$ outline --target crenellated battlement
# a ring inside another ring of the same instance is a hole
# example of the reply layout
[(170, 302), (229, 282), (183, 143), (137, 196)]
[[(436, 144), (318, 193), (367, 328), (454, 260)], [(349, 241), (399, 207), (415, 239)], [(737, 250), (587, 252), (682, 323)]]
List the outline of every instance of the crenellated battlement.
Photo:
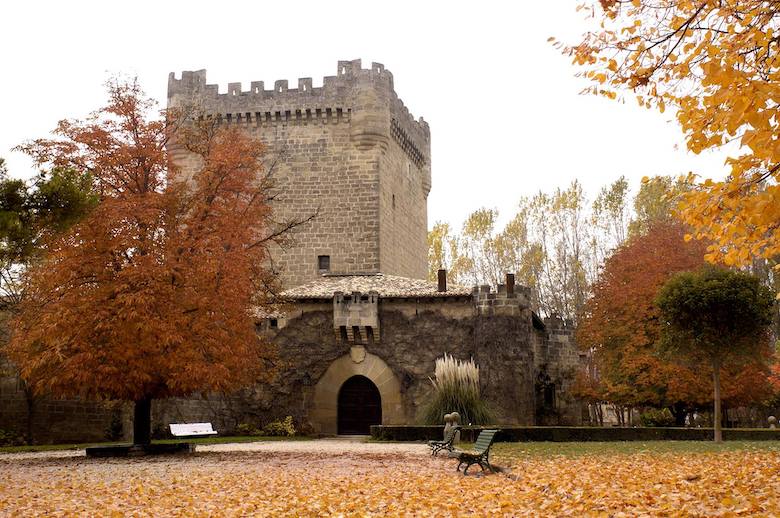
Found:
[[(289, 80), (275, 80), (271, 89), (267, 89), (265, 81), (252, 81), (246, 91), (240, 82), (228, 83), (226, 93), (219, 93), (219, 85), (207, 83), (206, 70), (183, 71), (180, 78), (170, 72), (168, 83), (168, 106), (197, 105), (205, 114), (221, 118), (225, 123), (266, 124), (321, 122), (350, 122), (353, 116), (363, 111), (381, 112), (385, 135), (393, 138), (410, 157), (419, 168), (430, 162), (430, 128), (423, 118), (415, 118), (394, 91), (393, 74), (380, 63), (373, 62), (370, 68), (362, 68), (360, 59), (338, 62), (337, 75), (323, 77), (323, 86), (315, 88), (311, 77), (298, 78), (296, 88), (290, 88)], [(365, 92), (370, 91), (367, 103)]]
[(506, 274), (506, 284), (499, 284), (496, 291), (493, 291), (490, 285), (474, 286), (472, 292), (472, 296), (479, 315), (483, 316), (506, 315), (518, 315), (525, 310), (530, 310), (530, 297), (531, 293), (530, 288), (523, 286), (515, 285), (514, 280), (514, 274)]
[(393, 88), (392, 73), (385, 70), (383, 64), (373, 63), (370, 69), (361, 69), (361, 60), (353, 61), (338, 61), (338, 75), (324, 77), (322, 87), (313, 87), (312, 77), (301, 78), (297, 79), (297, 88), (290, 88), (288, 79), (273, 81), (273, 88), (265, 89), (265, 81), (251, 81), (249, 90), (244, 90), (241, 82), (228, 83), (226, 93), (219, 93), (219, 84), (207, 84), (207, 73), (205, 69), (194, 71), (183, 71), (179, 80), (172, 71), (169, 75), (168, 90), (168, 100), (181, 96), (191, 95), (208, 104), (240, 104), (244, 102), (271, 99), (283, 101), (292, 99), (299, 103), (301, 99), (322, 97), (337, 98), (346, 98), (348, 94), (343, 87), (356, 83), (359, 79), (377, 83)]

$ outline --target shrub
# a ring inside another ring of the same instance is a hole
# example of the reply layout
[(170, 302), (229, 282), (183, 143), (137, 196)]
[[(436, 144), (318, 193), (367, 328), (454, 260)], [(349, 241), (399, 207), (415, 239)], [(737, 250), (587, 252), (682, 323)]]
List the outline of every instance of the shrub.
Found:
[[(663, 440), (686, 441), (708, 441), (713, 439), (713, 428), (686, 428), (648, 427), (626, 428), (600, 427), (546, 427), (524, 426), (500, 426), (500, 432), (496, 437), (496, 442), (550, 441), (554, 442), (619, 441), (658, 441)], [(408, 441), (441, 440), (443, 426), (385, 425), (371, 425), (372, 438), (385, 441)], [(743, 441), (780, 440), (780, 429), (725, 429), (724, 433), (726, 440)], [(464, 427), (461, 432), (461, 441), (467, 443), (475, 441), (483, 427)]]
[(492, 421), (492, 413), (485, 401), (481, 399), (479, 385), (479, 368), (472, 359), (465, 361), (460, 361), (446, 354), (442, 358), (436, 359), (435, 374), (435, 379), (430, 378), (434, 388), (432, 400), (425, 409), (423, 419), (426, 424), (442, 424), (444, 414), (452, 412), (459, 412), (462, 424), (486, 424)]
[(263, 432), (266, 436), (291, 436), (295, 435), (296, 431), (293, 424), (292, 416), (286, 416), (283, 421), (278, 420), (270, 423), (264, 427)]
[(245, 436), (257, 436), (262, 435), (262, 431), (253, 425), (248, 423), (240, 423), (236, 428), (234, 432), (236, 435)]
[(104, 435), (107, 440), (112, 442), (121, 440), (123, 436), (123, 428), (122, 417), (121, 412), (115, 410), (112, 414), (111, 420), (109, 424), (105, 430)]
[(656, 409), (651, 408), (643, 412), (640, 416), (640, 421), (642, 426), (651, 427), (671, 427), (675, 426), (675, 419), (674, 417), (668, 408)]
[(235, 434), (238, 435), (252, 436), (253, 435), (263, 435), (263, 431), (252, 424), (246, 423), (242, 423), (236, 426)]
[(26, 443), (25, 439), (20, 435), (12, 431), (7, 431), (0, 429), (0, 447), (5, 446), (16, 446), (25, 445)]
[(175, 437), (171, 434), (169, 426), (161, 422), (153, 424), (151, 431), (151, 438), (156, 440), (165, 439), (171, 439)]

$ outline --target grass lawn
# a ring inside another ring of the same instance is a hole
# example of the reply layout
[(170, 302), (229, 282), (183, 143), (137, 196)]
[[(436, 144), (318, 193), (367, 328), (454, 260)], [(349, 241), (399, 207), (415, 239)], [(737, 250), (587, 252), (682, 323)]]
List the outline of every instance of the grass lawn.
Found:
[[(188, 439), (175, 439), (153, 440), (152, 442), (156, 444), (170, 444), (180, 442), (185, 442), (204, 445), (209, 444), (237, 443), (246, 442), (270, 441), (291, 440), (312, 440), (308, 437), (298, 436), (289, 437), (267, 436), (218, 436), (216, 437), (190, 438)], [(0, 447), (0, 453), (13, 453), (64, 450), (75, 450), (93, 446), (104, 446), (120, 444), (126, 444), (119, 442), (104, 442), (102, 443), (58, 444), (14, 446)]]
[[(714, 453), (736, 451), (780, 451), (780, 441), (726, 441), (719, 444), (709, 441), (622, 441), (618, 442), (537, 442), (495, 443), (491, 450), (491, 455), (504, 459), (514, 459), (528, 457), (543, 457), (558, 456), (573, 457), (587, 455), (663, 454)], [(463, 444), (463, 448), (469, 448), (471, 444)]]

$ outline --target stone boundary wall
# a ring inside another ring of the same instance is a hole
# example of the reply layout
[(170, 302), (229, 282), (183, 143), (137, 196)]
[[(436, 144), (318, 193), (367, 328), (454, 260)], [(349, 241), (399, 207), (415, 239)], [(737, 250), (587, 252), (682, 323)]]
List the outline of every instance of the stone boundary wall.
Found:
[[(123, 431), (133, 429), (127, 426), (127, 413), (122, 403), (114, 401), (87, 401), (77, 398), (29, 397), (15, 372), (9, 364), (0, 357), (0, 425), (0, 429), (23, 438), (27, 437), (29, 425), (33, 441), (37, 444), (79, 442), (99, 442), (123, 437)], [(113, 433), (119, 434), (111, 437)]]
[[(713, 441), (713, 432), (712, 428), (618, 428), (596, 427), (544, 427), (540, 426), (528, 427), (503, 426), (497, 425), (480, 427), (468, 426), (461, 428), (461, 442), (474, 442), (482, 429), (497, 429), (501, 431), (496, 437), (496, 442), (582, 442), (597, 441), (601, 442), (669, 440), (678, 441)], [(416, 441), (441, 440), (443, 433), (443, 426), (408, 426), (376, 425), (371, 427), (372, 439), (386, 441)], [(723, 440), (757, 441), (762, 440), (780, 440), (780, 429), (723, 429)]]

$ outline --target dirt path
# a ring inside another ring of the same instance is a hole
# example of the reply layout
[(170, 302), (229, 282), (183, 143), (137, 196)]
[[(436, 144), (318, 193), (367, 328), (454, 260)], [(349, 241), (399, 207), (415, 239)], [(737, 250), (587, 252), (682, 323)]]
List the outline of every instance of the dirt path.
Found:
[(197, 446), (197, 452), (230, 452), (234, 451), (257, 452), (313, 453), (318, 454), (392, 454), (429, 455), (430, 451), (427, 446), (421, 443), (374, 443), (355, 440), (348, 440), (340, 439), (321, 439), (309, 441), (272, 441), (245, 443), (231, 443)]
[[(374, 443), (340, 438), (297, 441), (265, 441), (200, 445), (196, 446), (196, 452), (249, 452), (323, 454), (337, 455), (344, 454), (368, 454), (383, 455), (387, 454), (428, 455), (430, 451), (423, 443)], [(0, 461), (7, 461), (31, 459), (49, 459), (85, 457), (85, 450), (59, 450), (36, 452), (12, 453), (0, 453)]]

